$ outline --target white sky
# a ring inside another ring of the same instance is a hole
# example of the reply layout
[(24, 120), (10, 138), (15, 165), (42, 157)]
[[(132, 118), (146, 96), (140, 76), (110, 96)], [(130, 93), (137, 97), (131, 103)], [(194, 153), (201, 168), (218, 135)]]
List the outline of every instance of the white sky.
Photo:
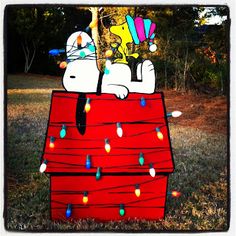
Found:
[[(207, 23), (205, 24), (211, 25), (216, 24), (220, 24), (228, 17), (221, 17), (217, 15), (215, 16), (213, 16), (207, 19)], [(199, 15), (201, 16), (205, 14), (207, 12), (211, 10), (212, 10), (213, 7), (207, 7), (206, 6), (205, 11), (204, 11)]]

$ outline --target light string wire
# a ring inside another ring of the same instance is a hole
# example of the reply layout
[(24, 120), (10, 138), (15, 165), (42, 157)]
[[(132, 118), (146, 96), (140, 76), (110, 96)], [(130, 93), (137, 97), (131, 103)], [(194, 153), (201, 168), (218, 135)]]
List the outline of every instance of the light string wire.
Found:
[[(72, 205), (74, 206), (72, 207), (77, 208), (87, 208), (91, 207), (104, 208), (110, 208), (119, 207), (120, 205), (120, 203), (114, 204), (106, 203), (88, 204), (84, 205), (83, 203), (77, 203)], [(126, 208), (133, 207), (142, 208), (140, 207), (144, 208), (144, 206), (129, 206), (138, 203), (142, 202), (146, 201), (145, 202), (153, 200), (162, 198), (166, 198), (166, 195), (158, 195), (160, 196), (150, 197), (152, 198), (141, 199), (133, 201), (128, 201), (130, 202), (123, 203), (125, 207)], [(56, 200), (51, 200), (51, 202), (57, 203), (62, 205), (67, 206), (68, 203), (63, 202)], [(164, 208), (164, 204), (160, 206), (155, 206), (155, 208)], [(153, 206), (147, 206), (147, 208), (153, 208)], [(51, 209), (55, 209), (57, 208), (53, 208)], [(60, 208), (63, 209), (65, 208)]]
[[(87, 155), (88, 154), (81, 154), (65, 153), (59, 153), (51, 152), (53, 153), (45, 152), (44, 151), (44, 155), (52, 155), (61, 156), (59, 155), (70, 157), (68, 156), (83, 157)], [(125, 156), (139, 156), (140, 152), (138, 153), (127, 153), (117, 154), (113, 154), (109, 153), (109, 155), (110, 156), (118, 156), (116, 157)], [(155, 150), (146, 152), (142, 152), (144, 156), (148, 154), (151, 154), (160, 152), (167, 151), (167, 152), (171, 150), (168, 148), (162, 148), (164, 149)], [(107, 157), (108, 155), (108, 154), (92, 154), (89, 156), (94, 157), (92, 156), (97, 157), (95, 156), (103, 157)]]
[[(150, 121), (155, 120), (162, 119), (166, 116), (162, 117), (153, 117), (146, 119), (131, 121), (119, 121), (119, 123), (124, 124), (146, 124), (144, 123)], [(69, 123), (68, 121), (58, 121), (54, 122), (52, 121), (51, 120), (50, 125), (54, 124), (58, 124)], [(117, 123), (118, 121), (116, 122), (102, 122), (98, 124), (105, 125), (112, 125)], [(163, 124), (163, 127), (166, 126), (165, 124), (158, 122), (158, 124)], [(94, 125), (96, 124), (91, 124)], [(71, 121), (70, 123), (72, 123)], [(154, 123), (156, 123), (155, 121)], [(149, 124), (148, 122), (147, 124)]]
[[(131, 183), (133, 184), (128, 184), (115, 186), (102, 188), (96, 189), (94, 189), (87, 192), (91, 193), (94, 192), (98, 192), (110, 190), (122, 188), (131, 187), (135, 186), (136, 183)], [(69, 192), (74, 194), (82, 194), (86, 191), (88, 190), (75, 191), (55, 190), (50, 191), (53, 193), (62, 193), (60, 194), (67, 192), (65, 193)], [(141, 185), (148, 184), (146, 183), (151, 183), (157, 181), (166, 177), (167, 176), (156, 176), (156, 178), (149, 180), (144, 181), (139, 183)]]
[[(158, 100), (162, 100), (161, 96), (160, 98), (145, 98), (143, 95), (143, 93), (140, 98), (131, 98), (127, 100), (122, 100), (126, 102), (136, 101), (140, 101), (141, 99), (142, 96), (145, 100), (149, 100), (153, 101)], [(77, 95), (76, 97), (66, 96), (63, 95), (61, 96), (57, 94), (53, 96), (53, 97), (66, 98), (66, 99), (87, 100), (87, 98), (82, 98)], [(97, 100), (95, 101), (100, 101), (98, 100), (102, 101), (106, 100), (117, 101), (117, 98), (116, 97), (112, 98), (101, 98), (98, 96), (95, 98), (91, 98), (92, 101)]]
[[(59, 164), (64, 165), (69, 165), (64, 167), (56, 167), (54, 166), (51, 168), (56, 169), (54, 168), (65, 169), (71, 169), (79, 167), (85, 167), (85, 165), (84, 164), (70, 163), (64, 162), (52, 161), (48, 160), (48, 164), (51, 163)], [(118, 168), (133, 167), (140, 167), (140, 164), (136, 163), (138, 164), (121, 165), (115, 166), (102, 167), (102, 169), (111, 169)], [(153, 164), (158, 164), (167, 162), (171, 162), (171, 160), (161, 160), (163, 161), (150, 162)], [(94, 166), (89, 169), (94, 169), (96, 170), (98, 166)], [(171, 169), (169, 168), (160, 168), (156, 167), (155, 169)], [(146, 166), (142, 166), (144, 167), (140, 169), (146, 169)], [(50, 168), (50, 165), (48, 165), (48, 168)], [(67, 167), (69, 166), (70, 166), (71, 167)], [(133, 168), (129, 168), (131, 169)]]
[[(115, 189), (129, 187), (136, 185), (134, 184), (124, 184), (126, 185), (121, 185), (109, 187), (97, 189), (94, 189), (89, 191), (90, 193), (93, 192), (98, 192), (110, 190)], [(145, 184), (154, 182), (161, 179), (165, 178), (167, 176), (156, 176), (156, 178), (149, 180), (144, 181), (140, 183), (140, 185), (144, 185)], [(53, 190), (50, 192), (64, 192), (64, 190)], [(84, 191), (80, 191), (77, 193), (84, 193), (85, 189)], [(74, 192), (73, 190), (72, 192)]]
[[(100, 138), (91, 138), (87, 139), (83, 138), (85, 139), (77, 138), (66, 138), (66, 137), (62, 139), (67, 140), (74, 140), (88, 142), (95, 141), (99, 141), (104, 142), (104, 139)], [(146, 134), (156, 132), (156, 131), (152, 129), (150, 130), (149, 130), (137, 133), (130, 135), (125, 135), (125, 134), (121, 137), (126, 138), (140, 136), (144, 134)], [(49, 139), (51, 138), (49, 137), (53, 137), (57, 139), (60, 139), (59, 136), (52, 135), (48, 134), (47, 137)], [(110, 140), (109, 141), (115, 140), (119, 140), (121, 138), (116, 136), (108, 139)], [(158, 128), (161, 128), (165, 126), (165, 125), (161, 126), (158, 126)], [(103, 126), (101, 125), (94, 125), (97, 126)], [(77, 127), (75, 126), (74, 126), (72, 127)]]
[[(70, 63), (71, 62), (77, 60), (102, 60), (107, 59), (106, 57), (102, 58), (103, 57), (98, 58), (97, 55), (96, 51), (96, 47), (93, 38), (91, 41), (86, 43), (86, 46), (78, 48), (78, 46), (74, 46), (77, 44), (76, 39), (73, 44), (73, 45), (66, 44), (65, 47), (72, 47), (65, 53), (67, 53), (67, 57)], [(90, 46), (87, 45), (91, 45), (94, 46), (94, 52), (91, 53), (86, 55), (83, 57), (75, 55), (73, 55), (81, 50), (86, 49)], [(77, 35), (79, 36), (82, 34)], [(76, 58), (73, 58), (74, 57)]]
[[(55, 148), (53, 149), (66, 150), (78, 150), (76, 149), (81, 150), (79, 149), (84, 150), (104, 150), (104, 147), (100, 147), (101, 146), (97, 147), (79, 147), (73, 148), (75, 147), (67, 148)], [(115, 147), (116, 150), (135, 150), (139, 149), (138, 150), (142, 149), (143, 150), (156, 149), (160, 149), (160, 147)], [(169, 148), (169, 146), (165, 147), (163, 148)]]
[[(69, 125), (66, 127), (72, 127), (70, 128), (77, 127), (85, 126), (88, 127), (93, 127), (109, 125), (113, 125), (117, 123), (119, 122), (107, 122), (105, 122), (96, 124), (92, 124), (80, 125), (82, 124), (77, 125), (73, 122), (65, 122), (62, 121), (58, 122), (50, 122), (49, 126), (54, 127), (61, 127), (63, 123), (64, 124), (72, 124), (74, 125)], [(134, 125), (141, 124), (143, 125), (148, 124), (155, 124), (160, 125), (160, 124), (162, 125), (157, 127), (160, 128), (167, 126), (162, 124), (164, 123), (158, 122), (148, 122), (148, 120), (146, 121), (130, 121), (120, 122), (118, 123), (125, 124), (131, 124), (129, 125), (136, 124)], [(122, 135), (125, 136), (125, 135), (126, 134)], [(149, 119), (152, 120), (154, 119)]]

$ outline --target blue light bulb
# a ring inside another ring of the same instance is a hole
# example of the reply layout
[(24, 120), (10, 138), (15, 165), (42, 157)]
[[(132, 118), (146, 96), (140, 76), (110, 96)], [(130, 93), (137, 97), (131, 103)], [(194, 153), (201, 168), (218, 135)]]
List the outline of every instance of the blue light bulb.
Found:
[(147, 106), (146, 105), (146, 101), (144, 97), (141, 97), (140, 105), (143, 107)]
[(91, 167), (91, 160), (90, 155), (87, 155), (86, 160), (86, 169), (90, 169)]
[(104, 72), (105, 74), (109, 74), (110, 71), (106, 68), (105, 68)]
[(139, 163), (142, 167), (144, 164), (144, 157), (143, 153), (140, 153), (139, 156)]
[(67, 206), (66, 213), (66, 218), (69, 218), (71, 216), (72, 212), (72, 204), (68, 204)]
[(101, 167), (98, 167), (97, 169), (96, 176), (96, 180), (99, 180), (101, 177)]
[(62, 125), (62, 128), (60, 132), (60, 138), (64, 138), (66, 135), (66, 125)]
[(88, 48), (91, 52), (95, 52), (95, 46), (91, 44), (90, 45), (89, 43)]
[(51, 49), (49, 52), (50, 55), (53, 56), (57, 56), (61, 54), (59, 53), (64, 53), (65, 51), (65, 49)]
[(80, 52), (80, 57), (83, 58), (86, 56), (85, 52), (83, 51)]

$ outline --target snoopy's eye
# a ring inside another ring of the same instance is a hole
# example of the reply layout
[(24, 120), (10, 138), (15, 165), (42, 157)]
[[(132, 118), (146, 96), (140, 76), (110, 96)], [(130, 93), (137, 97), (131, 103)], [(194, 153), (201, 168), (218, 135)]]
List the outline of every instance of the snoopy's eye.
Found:
[(70, 78), (75, 79), (73, 78), (77, 78), (75, 76), (71, 75)]
[(122, 27), (122, 30), (124, 30), (124, 27)]

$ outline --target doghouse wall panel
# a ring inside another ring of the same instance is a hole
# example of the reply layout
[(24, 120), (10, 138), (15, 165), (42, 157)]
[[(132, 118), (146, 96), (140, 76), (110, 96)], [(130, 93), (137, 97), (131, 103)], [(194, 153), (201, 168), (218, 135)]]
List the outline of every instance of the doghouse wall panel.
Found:
[[(53, 92), (51, 108), (43, 158), (48, 160), (46, 172), (50, 173), (57, 172), (95, 172), (98, 166), (103, 168), (103, 172), (147, 172), (149, 168), (149, 164), (152, 163), (157, 172), (173, 172), (173, 164), (167, 125), (166, 122), (162, 93), (158, 93), (150, 95), (146, 94), (129, 94), (128, 98), (124, 100), (117, 99), (114, 95), (104, 94), (100, 96), (93, 94), (86, 94), (91, 100), (91, 109), (86, 115), (86, 131), (84, 135), (80, 134), (76, 126), (76, 112), (77, 102), (82, 102), (79, 97), (79, 93)], [(116, 131), (116, 122), (120, 122), (124, 133), (122, 138), (118, 137)], [(84, 167), (87, 154), (91, 155), (92, 168), (88, 170)], [(67, 125), (67, 133), (65, 138), (60, 138), (60, 131), (63, 124)], [(110, 153), (106, 153), (104, 146), (105, 144), (104, 139), (109, 138), (111, 149)], [(156, 127), (160, 127), (164, 137), (163, 141), (158, 139), (156, 133)], [(144, 166), (140, 166), (139, 161), (139, 154), (141, 151), (144, 155)], [(49, 148), (50, 138), (52, 136), (56, 138), (54, 148)], [(142, 107), (139, 103), (142, 96), (146, 101), (146, 106)]]
[[(164, 175), (159, 175), (153, 178), (150, 176), (102, 176), (101, 180), (96, 180), (94, 176), (51, 176), (51, 216), (53, 220), (62, 219), (66, 219), (65, 215), (67, 204), (72, 204), (72, 214), (70, 218), (76, 219), (87, 218), (94, 218), (98, 220), (116, 220), (132, 218), (148, 219), (153, 220), (159, 219), (164, 217), (167, 182), (168, 177)], [(88, 202), (85, 206), (82, 201), (84, 191), (88, 192)], [(134, 192), (136, 183), (140, 186), (141, 195), (137, 197)], [(125, 214), (124, 216), (120, 216), (119, 209), (120, 204), (124, 204)]]

